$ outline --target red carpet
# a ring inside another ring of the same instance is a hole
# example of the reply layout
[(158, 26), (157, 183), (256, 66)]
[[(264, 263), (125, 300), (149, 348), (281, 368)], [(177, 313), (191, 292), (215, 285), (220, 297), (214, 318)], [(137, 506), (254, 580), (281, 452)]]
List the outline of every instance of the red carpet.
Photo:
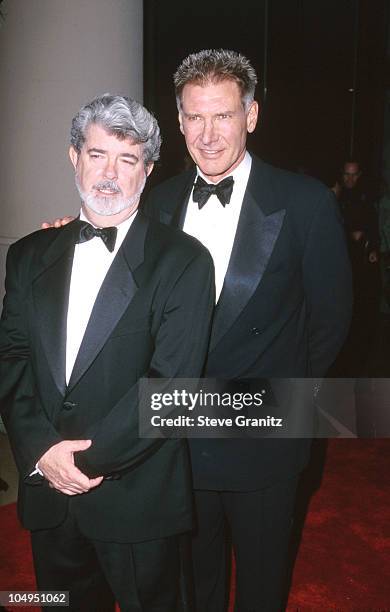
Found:
[[(329, 440), (322, 485), (311, 499), (294, 571), (288, 611), (384, 612), (390, 610), (390, 440), (344, 440)], [(0, 507), (0, 590), (35, 590), (28, 534), (19, 526), (16, 518), (15, 504)], [(31, 612), (39, 609), (34, 607), (28, 607)]]
[(289, 610), (325, 610), (377, 612), (390, 611), (390, 439), (378, 440), (359, 440), (344, 439), (329, 441), (322, 486), (311, 500), (295, 567), (289, 603)]

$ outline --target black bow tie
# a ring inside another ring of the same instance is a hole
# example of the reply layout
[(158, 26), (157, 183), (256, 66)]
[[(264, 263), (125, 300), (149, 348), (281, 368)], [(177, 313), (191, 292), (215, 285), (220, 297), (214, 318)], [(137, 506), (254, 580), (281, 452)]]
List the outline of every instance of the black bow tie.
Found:
[(216, 195), (223, 206), (229, 204), (233, 188), (234, 180), (232, 176), (226, 178), (216, 184), (210, 184), (204, 181), (199, 175), (193, 187), (193, 200), (197, 203), (200, 210), (206, 203), (212, 194)]
[(82, 243), (90, 240), (95, 237), (100, 237), (109, 251), (112, 252), (114, 251), (117, 234), (117, 227), (96, 228), (87, 222), (80, 222), (81, 225), (79, 235), (77, 242)]

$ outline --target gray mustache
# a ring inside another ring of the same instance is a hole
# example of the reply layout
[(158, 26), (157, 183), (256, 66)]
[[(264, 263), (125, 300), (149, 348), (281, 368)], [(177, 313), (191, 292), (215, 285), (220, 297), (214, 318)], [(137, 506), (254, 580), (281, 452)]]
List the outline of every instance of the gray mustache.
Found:
[(93, 188), (101, 190), (101, 189), (105, 190), (109, 190), (113, 191), (117, 193), (121, 193), (121, 190), (115, 181), (114, 181), (107, 180), (102, 182), (95, 184)]

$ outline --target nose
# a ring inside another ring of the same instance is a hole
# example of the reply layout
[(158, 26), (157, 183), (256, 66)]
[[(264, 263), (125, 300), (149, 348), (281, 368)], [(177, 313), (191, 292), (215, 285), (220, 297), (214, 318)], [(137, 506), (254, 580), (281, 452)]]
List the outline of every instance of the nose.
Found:
[(202, 134), (202, 138), (203, 144), (208, 145), (218, 140), (218, 136), (214, 123), (212, 119), (209, 119), (204, 122)]
[(112, 180), (116, 178), (117, 178), (117, 174), (116, 163), (114, 159), (109, 159), (108, 157), (104, 171), (104, 175), (107, 179)]

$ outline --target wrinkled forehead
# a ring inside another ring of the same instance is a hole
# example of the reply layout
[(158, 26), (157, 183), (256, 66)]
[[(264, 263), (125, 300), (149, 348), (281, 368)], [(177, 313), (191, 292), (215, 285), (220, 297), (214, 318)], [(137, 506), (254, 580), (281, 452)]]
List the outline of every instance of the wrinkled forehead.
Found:
[(83, 146), (84, 150), (95, 149), (99, 149), (107, 151), (126, 152), (137, 152), (142, 153), (143, 149), (143, 144), (139, 142), (131, 136), (119, 130), (111, 130), (100, 124), (96, 123), (91, 123), (86, 130)]
[(219, 112), (230, 109), (241, 108), (242, 104), (242, 98), (237, 85), (233, 81), (224, 79), (218, 82), (208, 82), (204, 84), (193, 82), (186, 84), (182, 93), (181, 104), (181, 108), (186, 112)]

